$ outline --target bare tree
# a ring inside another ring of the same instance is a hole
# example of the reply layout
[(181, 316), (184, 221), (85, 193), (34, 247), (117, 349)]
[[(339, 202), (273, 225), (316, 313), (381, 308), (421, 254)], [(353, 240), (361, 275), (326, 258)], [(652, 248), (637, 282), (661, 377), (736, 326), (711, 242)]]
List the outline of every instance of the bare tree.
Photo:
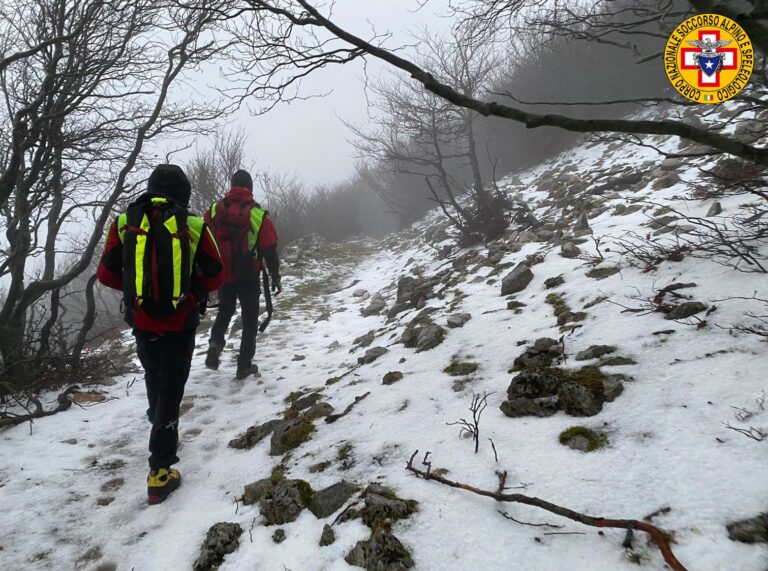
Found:
[[(107, 3), (97, 0), (35, 0), (7, 5), (0, 14), (4, 58), (0, 67), (1, 100), (0, 115), (0, 223), (8, 242), (0, 252), (0, 276), (7, 285), (0, 298), (0, 377), (17, 384), (35, 382), (37, 367), (51, 347), (51, 337), (61, 316), (64, 289), (88, 269), (115, 207), (142, 183), (133, 172), (153, 160), (148, 149), (170, 135), (199, 131), (206, 122), (221, 117), (224, 108), (210, 101), (203, 107), (177, 98), (174, 87), (185, 79), (184, 73), (221, 54), (225, 45), (216, 38), (220, 21), (219, 11), (192, 11), (154, 0), (119, 0)], [(84, 331), (75, 336), (76, 353), (82, 350), (82, 343), (92, 323), (91, 310), (85, 310)], [(93, 283), (85, 289), (90, 307)]]
[[(352, 127), (360, 156), (374, 161), (394, 174), (406, 174), (423, 177), (433, 200), (437, 202), (451, 222), (462, 231), (465, 239), (481, 237), (493, 240), (507, 227), (505, 213), (506, 200), (496, 187), (489, 188), (481, 167), (476, 132), (477, 114), (454, 106), (442, 99), (398, 77), (391, 82), (378, 81), (371, 83), (370, 88), (376, 97), (377, 114), (374, 119), (375, 129), (367, 130)], [(499, 62), (492, 47), (474, 41), (472, 34), (456, 33), (448, 41), (425, 32), (419, 42), (421, 64), (433, 73), (459, 87), (463, 93), (473, 96), (487, 90)], [(461, 196), (471, 196), (471, 204), (462, 204)]]
[(185, 170), (193, 189), (193, 193), (190, 202), (190, 209), (197, 213), (203, 213), (229, 189), (232, 174), (239, 169), (251, 170), (253, 165), (246, 157), (247, 135), (243, 128), (230, 131), (220, 130), (214, 135), (212, 147), (206, 148), (198, 148), (190, 162), (186, 165)]

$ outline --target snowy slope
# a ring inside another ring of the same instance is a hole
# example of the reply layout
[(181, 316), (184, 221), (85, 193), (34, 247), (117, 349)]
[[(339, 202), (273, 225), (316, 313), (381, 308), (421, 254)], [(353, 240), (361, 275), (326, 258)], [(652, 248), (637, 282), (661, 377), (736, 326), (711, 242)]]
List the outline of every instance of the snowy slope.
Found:
[[(732, 406), (749, 407), (766, 386), (766, 345), (752, 336), (735, 334), (726, 328), (754, 306), (744, 299), (720, 303), (701, 329), (692, 322), (665, 321), (660, 313), (635, 314), (607, 301), (589, 308), (585, 322), (563, 339), (569, 357), (594, 344), (610, 344), (638, 363), (614, 369), (632, 377), (623, 394), (594, 417), (507, 418), (498, 408), (506, 395), (513, 360), (536, 338), (562, 336), (546, 298), (545, 280), (563, 274), (567, 283), (556, 289), (576, 311), (601, 295), (627, 307), (675, 280), (699, 284), (687, 293), (704, 302), (765, 291), (765, 275), (740, 273), (704, 259), (663, 262), (655, 272), (642, 272), (609, 247), (602, 267), (618, 265), (622, 271), (599, 282), (585, 275), (592, 268), (580, 259), (567, 259), (543, 242), (526, 243), (519, 252), (508, 252), (499, 264), (515, 264), (540, 251), (545, 261), (532, 267), (535, 278), (515, 299), (526, 304), (521, 313), (510, 311), (500, 292), (501, 275), (490, 264), (459, 275), (444, 299), (428, 299), (435, 322), (444, 325), (448, 314), (467, 311), (474, 317), (461, 329), (449, 329), (444, 343), (420, 354), (397, 343), (405, 325), (419, 312), (414, 308), (388, 321), (385, 315), (360, 316), (367, 302), (356, 290), (383, 294), (389, 307), (395, 302), (397, 278), (416, 272), (428, 277), (453, 266), (422, 238), (439, 221), (436, 213), (412, 229), (378, 242), (355, 241), (347, 250), (328, 248), (324, 262), (300, 277), (286, 278), (286, 300), (256, 352), (263, 378), (234, 381), (234, 340), (218, 373), (202, 367), (207, 334), (201, 334), (187, 390), (189, 409), (181, 419), (183, 487), (161, 506), (145, 506), (146, 423), (143, 384), (129, 375), (104, 390), (116, 399), (90, 408), (73, 410), (0, 433), (0, 569), (115, 569), (158, 570), (191, 568), (208, 528), (218, 521), (238, 522), (245, 530), (239, 549), (227, 557), (221, 570), (352, 570), (343, 557), (370, 532), (359, 520), (335, 525), (337, 541), (329, 547), (317, 547), (324, 522), (307, 511), (285, 528), (287, 539), (277, 546), (272, 540), (273, 528), (260, 525), (259, 507), (236, 505), (245, 484), (268, 476), (282, 458), (269, 456), (269, 439), (247, 451), (232, 450), (226, 443), (249, 427), (282, 415), (290, 392), (315, 388), (340, 412), (359, 395), (371, 392), (349, 415), (330, 425), (318, 420), (316, 433), (286, 459), (287, 476), (306, 480), (317, 490), (343, 479), (363, 485), (378, 481), (419, 502), (419, 512), (392, 529), (411, 552), (418, 570), (637, 570), (621, 546), (625, 533), (606, 529), (603, 534), (532, 508), (504, 504), (412, 477), (404, 467), (414, 450), (432, 451), (433, 468), (446, 468), (450, 478), (494, 490), (498, 471), (508, 471), (508, 485), (528, 484), (524, 492), (588, 514), (639, 519), (667, 505), (672, 510), (653, 522), (674, 534), (674, 552), (689, 569), (763, 571), (768, 549), (729, 541), (724, 524), (760, 513), (768, 503), (768, 458), (764, 445), (725, 429), (722, 422), (735, 422)], [(570, 168), (570, 173), (586, 179), (610, 162), (611, 169), (631, 171), (661, 161), (653, 150), (605, 143), (585, 145), (505, 184), (540, 217), (549, 212), (547, 192), (535, 183), (544, 174)], [(710, 203), (683, 201), (683, 182), (657, 192), (648, 184), (609, 195), (606, 206), (647, 199), (703, 217)], [(593, 236), (624, 237), (630, 232), (646, 233), (653, 205), (629, 215), (613, 216), (611, 208), (589, 221)], [(482, 420), (480, 453), (448, 423), (466, 416), (472, 393), (492, 393)], [(557, 435), (574, 424), (603, 429), (610, 437), (609, 447), (587, 454), (560, 445)], [(376, 329), (375, 345), (390, 351), (328, 387), (325, 381), (351, 370), (366, 349), (351, 350), (354, 339)], [(455, 358), (481, 365), (462, 390), (443, 370)], [(643, 569), (664, 569), (661, 555), (640, 536), (634, 542)], [(499, 508), (526, 522), (563, 524), (558, 535), (503, 519)], [(400, 370), (405, 378), (392, 385), (382, 385), (383, 375)], [(351, 461), (339, 462), (338, 450), (349, 443)], [(117, 477), (125, 481), (111, 492), (99, 489)], [(725, 213), (743, 202), (744, 198), (723, 200)], [(331, 463), (324, 472), (310, 472), (309, 467), (324, 461)], [(697, 176), (693, 167), (679, 171), (684, 181)], [(751, 421), (765, 428), (768, 413)], [(98, 498), (115, 498), (109, 505), (97, 505)], [(588, 241), (579, 247), (595, 253)], [(489, 437), (499, 453), (496, 462)]]

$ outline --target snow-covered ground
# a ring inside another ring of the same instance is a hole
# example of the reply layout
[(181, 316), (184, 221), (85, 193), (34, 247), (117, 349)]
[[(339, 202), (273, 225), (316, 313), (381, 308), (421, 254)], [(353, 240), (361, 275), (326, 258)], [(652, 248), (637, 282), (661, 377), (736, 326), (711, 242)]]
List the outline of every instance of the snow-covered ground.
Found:
[[(316, 491), (342, 479), (365, 485), (378, 480), (420, 503), (417, 514), (394, 525), (393, 532), (411, 552), (418, 570), (637, 570), (622, 546), (624, 532), (587, 528), (535, 509), (493, 501), (416, 478), (404, 469), (413, 451), (431, 451), (433, 469), (446, 468), (449, 478), (493, 490), (498, 484), (496, 471), (508, 471), (508, 485), (528, 484), (524, 492), (591, 515), (640, 519), (664, 506), (672, 509), (653, 522), (674, 534), (673, 551), (691, 571), (763, 571), (768, 548), (729, 541), (725, 524), (758, 514), (768, 506), (768, 446), (725, 429), (724, 422), (737, 424), (732, 406), (750, 407), (766, 385), (766, 343), (728, 329), (754, 307), (748, 300), (712, 301), (765, 291), (765, 274), (741, 273), (702, 258), (662, 263), (655, 272), (642, 272), (608, 246), (602, 267), (619, 264), (621, 272), (600, 281), (585, 276), (591, 268), (584, 260), (561, 258), (558, 247), (545, 250), (544, 262), (533, 266), (534, 280), (515, 298), (527, 305), (520, 314), (507, 309), (508, 300), (500, 295), (500, 277), (489, 264), (462, 277), (444, 300), (428, 299), (436, 323), (444, 325), (448, 314), (468, 311), (473, 317), (463, 328), (449, 329), (444, 343), (420, 354), (397, 343), (405, 325), (419, 312), (413, 308), (388, 323), (385, 315), (360, 316), (367, 302), (354, 291), (382, 292), (391, 307), (397, 279), (416, 270), (426, 277), (453, 266), (423, 240), (423, 231), (438, 220), (435, 214), (414, 228), (380, 242), (356, 242), (338, 266), (331, 257), (301, 278), (286, 278), (286, 296), (266, 334), (259, 338), (257, 356), (263, 377), (234, 381), (234, 337), (218, 373), (203, 367), (207, 333), (200, 334), (186, 395), (187, 410), (181, 419), (183, 487), (164, 504), (151, 507), (145, 504), (147, 426), (143, 384), (138, 374), (119, 378), (104, 391), (116, 399), (85, 409), (75, 407), (59, 415), (0, 432), (0, 569), (86, 569), (163, 570), (191, 568), (209, 527), (219, 521), (238, 522), (245, 529), (239, 549), (227, 556), (221, 570), (352, 570), (343, 557), (371, 532), (358, 520), (335, 525), (337, 542), (321, 549), (317, 544), (325, 521), (305, 510), (295, 522), (283, 526), (288, 539), (275, 545), (272, 527), (262, 526), (258, 507), (236, 504), (245, 484), (267, 477), (282, 458), (269, 456), (268, 438), (249, 451), (232, 450), (226, 444), (248, 427), (281, 416), (290, 392), (315, 388), (340, 412), (358, 396), (371, 391), (349, 414), (331, 425), (318, 420), (313, 438), (293, 451), (286, 463), (288, 477), (305, 479)], [(575, 311), (602, 295), (627, 307), (675, 280), (699, 284), (683, 292), (717, 309), (704, 325), (664, 320), (661, 313), (635, 314), (607, 301), (589, 308), (582, 326), (563, 338), (571, 367), (574, 354), (594, 344), (610, 344), (638, 364), (605, 369), (633, 377), (622, 394), (595, 417), (507, 418), (499, 409), (513, 375), (508, 372), (515, 358), (536, 338), (562, 336), (545, 298), (550, 291), (560, 292)], [(659, 157), (649, 148), (584, 146), (521, 176), (511, 190), (541, 215), (547, 194), (533, 183), (541, 174), (573, 163), (572, 174), (585, 178), (602, 167), (634, 169)], [(654, 192), (650, 178), (644, 188), (612, 194), (608, 206), (646, 198), (703, 217), (711, 203), (683, 201), (682, 183)], [(593, 236), (622, 237), (633, 231), (644, 234), (654, 206), (621, 217), (609, 210), (590, 220)], [(490, 392), (489, 405), (482, 418), (480, 452), (447, 423), (466, 416), (473, 393)], [(608, 447), (589, 454), (560, 445), (558, 434), (575, 424), (600, 429), (609, 435)], [(375, 345), (390, 351), (328, 387), (326, 381), (350, 370), (366, 349), (351, 350), (355, 338), (376, 329)], [(462, 391), (443, 370), (455, 358), (480, 364)], [(665, 569), (660, 553), (639, 533), (634, 544), (643, 569)], [(515, 264), (547, 247), (538, 241), (506, 254), (500, 264)], [(500, 508), (526, 522), (563, 524), (556, 535), (502, 518)], [(385, 372), (401, 371), (405, 378), (392, 385), (381, 384)], [(545, 280), (562, 274), (567, 282), (553, 291), (544, 288)], [(746, 200), (742, 197), (722, 200), (726, 214)], [(768, 412), (749, 421), (758, 428), (768, 426)], [(350, 461), (339, 462), (338, 450), (351, 444)], [(309, 467), (324, 461), (331, 463), (323, 472), (309, 472)], [(682, 169), (683, 181), (697, 176), (695, 169)], [(462, 299), (450, 312), (446, 307), (453, 299)], [(580, 248), (595, 253), (589, 241)]]

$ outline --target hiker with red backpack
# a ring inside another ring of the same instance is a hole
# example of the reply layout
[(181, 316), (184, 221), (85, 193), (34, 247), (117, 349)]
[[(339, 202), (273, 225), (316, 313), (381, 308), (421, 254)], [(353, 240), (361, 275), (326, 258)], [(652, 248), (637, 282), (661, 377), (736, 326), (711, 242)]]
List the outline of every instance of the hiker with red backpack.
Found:
[(103, 253), (97, 271), (99, 281), (109, 287), (122, 291), (126, 322), (133, 327), (139, 359), (145, 371), (145, 381), (149, 405), (147, 415), (152, 425), (149, 442), (148, 503), (162, 503), (181, 483), (180, 471), (170, 467), (177, 462), (179, 410), (190, 368), (195, 344), (195, 334), (208, 292), (217, 289), (223, 280), (223, 264), (214, 238), (205, 221), (187, 212), (191, 191), (190, 184), (181, 167), (165, 164), (155, 168), (149, 177), (147, 191), (128, 207), (109, 228)]
[[(268, 324), (272, 314), (271, 293), (278, 295), (282, 292), (279, 260), (277, 252), (277, 233), (269, 215), (253, 198), (253, 180), (246, 170), (239, 170), (231, 177), (231, 188), (221, 200), (213, 204), (205, 216), (217, 240), (224, 263), (224, 283), (219, 290), (218, 314), (212, 327), (205, 364), (208, 368), (216, 370), (219, 366), (221, 353), (225, 346), (225, 333), (236, 310), (236, 301), (239, 300), (242, 314), (242, 331), (237, 361), (236, 378), (242, 380), (253, 374), (258, 375), (258, 366), (253, 363), (257, 331), (263, 332)], [(258, 322), (260, 293), (263, 288), (268, 316), (260, 326)]]

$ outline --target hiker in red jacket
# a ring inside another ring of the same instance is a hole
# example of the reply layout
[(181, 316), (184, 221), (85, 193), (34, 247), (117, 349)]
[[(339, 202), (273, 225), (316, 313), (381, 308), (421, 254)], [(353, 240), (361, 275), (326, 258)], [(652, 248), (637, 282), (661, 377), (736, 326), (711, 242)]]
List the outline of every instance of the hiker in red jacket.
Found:
[(123, 291), (125, 319), (133, 328), (139, 359), (144, 369), (148, 401), (147, 415), (152, 424), (149, 446), (148, 502), (152, 504), (161, 502), (180, 485), (180, 473), (170, 466), (177, 462), (179, 408), (190, 369), (200, 312), (209, 292), (218, 288), (223, 279), (223, 265), (214, 239), (204, 220), (187, 212), (191, 192), (190, 183), (180, 167), (173, 165), (159, 165), (149, 176), (147, 192), (130, 205), (110, 226), (97, 273), (99, 281), (109, 287)]
[(216, 370), (220, 362), (220, 355), (225, 345), (225, 334), (236, 309), (236, 301), (239, 300), (242, 313), (242, 334), (237, 362), (236, 379), (241, 380), (252, 374), (258, 374), (258, 367), (253, 361), (257, 331), (264, 330), (269, 321), (269, 315), (260, 328), (258, 322), (261, 273), (268, 313), (271, 315), (270, 285), (266, 273), (267, 269), (271, 278), (271, 291), (277, 295), (282, 292), (277, 245), (278, 237), (274, 226), (268, 214), (253, 198), (253, 182), (249, 173), (239, 169), (231, 178), (231, 188), (222, 199), (212, 205), (205, 218), (212, 228), (220, 249), (225, 268), (224, 283), (219, 291), (219, 310), (211, 331), (205, 366)]

